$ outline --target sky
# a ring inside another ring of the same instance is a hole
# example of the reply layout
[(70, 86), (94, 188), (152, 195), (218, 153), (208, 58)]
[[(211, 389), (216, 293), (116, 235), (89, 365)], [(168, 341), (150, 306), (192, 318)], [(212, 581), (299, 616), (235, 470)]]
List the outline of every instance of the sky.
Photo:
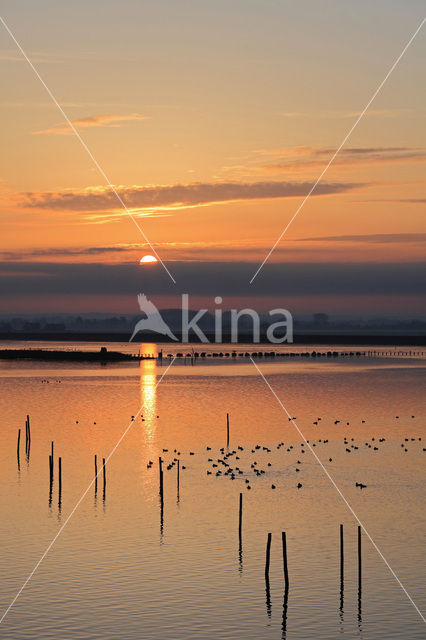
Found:
[[(278, 304), (296, 312), (365, 313), (397, 316), (424, 314), (426, 107), (424, 73), (426, 26), (421, 30), (252, 285), (248, 283), (425, 15), (422, 1), (298, 1), (269, 0), (120, 2), (9, 2), (3, 2), (2, 16), (143, 232), (132, 221), (3, 26), (0, 24), (0, 126), (3, 152), (0, 159), (0, 250), (2, 255), (0, 312), (66, 311), (137, 312), (136, 294), (142, 291), (165, 306), (175, 306), (182, 291), (190, 293), (194, 306), (224, 295), (224, 308), (250, 303), (263, 309)], [(175, 279), (174, 284), (160, 264), (139, 266), (141, 256), (152, 253), (147, 237)]]

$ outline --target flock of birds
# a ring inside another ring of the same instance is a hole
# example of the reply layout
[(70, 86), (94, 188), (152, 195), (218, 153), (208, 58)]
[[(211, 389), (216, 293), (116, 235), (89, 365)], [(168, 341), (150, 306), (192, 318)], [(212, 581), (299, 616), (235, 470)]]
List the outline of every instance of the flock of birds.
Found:
[[(291, 462), (284, 466), (271, 456), (272, 452), (271, 445), (267, 446), (259, 444), (249, 447), (238, 446), (232, 449), (224, 447), (219, 448), (214, 457), (211, 446), (207, 446), (204, 452), (197, 453), (207, 455), (207, 461), (206, 475), (218, 478), (224, 478), (232, 481), (241, 480), (248, 491), (252, 489), (253, 484), (257, 478), (267, 478), (268, 474), (272, 475), (271, 490), (275, 490), (277, 486), (275, 478), (285, 473), (288, 477), (291, 473), (300, 474), (304, 463), (298, 457), (310, 452), (309, 448), (329, 444), (329, 439), (321, 439), (309, 440), (295, 444), (280, 442), (273, 447), (277, 450), (285, 448), (286, 453), (296, 454)], [(375, 452), (379, 451), (386, 441), (385, 437), (372, 437), (363, 443), (353, 437), (343, 436), (344, 453), (351, 454), (363, 448), (370, 449)], [(177, 465), (178, 460), (183, 461), (182, 452), (177, 449), (162, 448), (162, 454), (173, 453), (173, 458), (164, 465), (169, 472)], [(404, 452), (408, 452), (408, 444), (421, 441), (422, 437), (405, 437), (401, 445)], [(362, 490), (368, 488), (364, 482), (356, 481), (354, 486)], [(147, 465), (147, 469), (153, 469), (154, 463), (151, 459)], [(298, 490), (304, 486), (299, 480), (295, 485)], [(329, 464), (333, 462), (333, 457), (328, 457), (325, 463)], [(316, 426), (321, 420), (321, 416), (312, 422)], [(188, 451), (189, 456), (197, 455), (195, 451)], [(341, 420), (334, 420), (335, 425), (340, 424)], [(185, 470), (186, 466), (181, 464), (180, 469)], [(289, 418), (290, 422), (297, 418)], [(397, 421), (399, 416), (394, 416)]]

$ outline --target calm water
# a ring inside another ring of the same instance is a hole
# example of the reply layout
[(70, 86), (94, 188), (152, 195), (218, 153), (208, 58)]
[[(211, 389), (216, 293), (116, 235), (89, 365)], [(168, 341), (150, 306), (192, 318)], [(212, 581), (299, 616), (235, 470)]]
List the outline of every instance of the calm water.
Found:
[[(93, 457), (107, 457), (130, 422), (131, 428), (107, 465), (106, 493), (99, 477), (97, 494), (90, 490), (0, 627), (2, 639), (200, 639), (318, 638), (413, 639), (425, 637), (424, 623), (364, 533), (361, 599), (358, 595), (357, 560), (357, 523), (296, 430), (250, 362), (173, 365), (157, 389), (157, 381), (165, 369), (150, 361), (118, 365), (0, 362), (1, 512), (0, 605), (5, 610), (93, 478)], [(426, 612), (424, 557), (424, 480), (425, 440), (424, 359), (395, 357), (357, 360), (259, 362), (259, 366), (353, 508), (421, 611)], [(284, 607), (281, 531), (287, 533), (290, 591)], [(345, 524), (345, 580), (342, 600), (339, 565), (339, 523)], [(222, 463), (227, 411), (230, 415), (230, 450), (237, 452), (225, 460), (235, 472), (234, 481)], [(267, 593), (264, 576), (265, 548), (268, 531), (272, 533), (270, 589)], [(54, 481), (50, 505), (48, 460), (51, 440), (55, 442)], [(25, 456), (25, 414), (31, 417), (31, 448), (29, 462)], [(164, 458), (164, 505), (160, 506), (158, 456)], [(238, 493), (243, 492), (243, 528), (241, 549), (238, 536)], [(62, 503), (58, 505), (57, 456), (62, 457)], [(179, 500), (176, 467), (166, 468), (176, 457), (181, 459)], [(17, 428), (21, 428), (20, 469), (16, 461)], [(142, 416), (131, 422), (143, 402)], [(367, 484), (362, 491), (354, 483)]]

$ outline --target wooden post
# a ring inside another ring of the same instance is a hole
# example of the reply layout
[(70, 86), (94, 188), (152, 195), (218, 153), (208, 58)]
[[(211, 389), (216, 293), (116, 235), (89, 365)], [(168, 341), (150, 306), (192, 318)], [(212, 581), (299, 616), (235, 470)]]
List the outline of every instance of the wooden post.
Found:
[(162, 463), (162, 459), (163, 458), (159, 457), (159, 481), (160, 495), (163, 496), (163, 474)]
[(162, 459), (163, 458), (159, 457), (159, 485), (160, 507), (160, 536), (162, 537), (163, 533), (164, 523), (164, 507), (163, 484), (163, 476)]
[(361, 526), (358, 526), (358, 625), (360, 625), (362, 621), (362, 567), (361, 544)]
[(339, 615), (343, 623), (343, 617), (344, 595), (344, 549), (343, 524), (340, 524), (340, 594)]
[(272, 534), (268, 533), (267, 543), (266, 550), (265, 571), (265, 578), (268, 583), (269, 581), (269, 576), (270, 556), (271, 542)]
[(239, 570), (241, 573), (243, 568), (242, 557), (242, 517), (243, 497), (241, 492), (239, 495), (239, 551), (238, 555), (239, 559)]
[(103, 458), (103, 491), (105, 497), (106, 481), (106, 471), (105, 458)]
[(271, 542), (272, 534), (268, 533), (267, 543), (266, 550), (265, 573), (265, 580), (266, 600), (266, 604), (267, 614), (270, 619), (271, 616), (271, 609), (270, 586), (269, 577), (270, 555)]
[(180, 484), (180, 461), (178, 458), (177, 465), (177, 499), (179, 502)]
[(229, 432), (229, 413), (226, 414), (227, 418), (227, 447), (229, 447), (229, 439), (230, 441)]
[(53, 479), (52, 466), (52, 462), (51, 455), (49, 455), (49, 507), (51, 506), (52, 500), (52, 495)]
[(53, 477), (54, 469), (54, 443), (52, 440), (51, 445), (51, 457), (52, 475)]
[(358, 587), (360, 592), (361, 590), (362, 569), (362, 565), (361, 544), (361, 526), (358, 525)]
[(21, 429), (18, 429), (17, 447), (17, 453), (18, 461), (19, 463), (20, 449), (20, 443)]
[(98, 478), (97, 461), (97, 456), (95, 453), (94, 458), (94, 467), (95, 475), (94, 473), (95, 481), (95, 495), (97, 492), (97, 482)]
[(286, 537), (286, 533), (282, 531), (282, 538), (283, 560), (284, 577), (285, 581), (285, 590), (287, 591), (289, 587), (288, 565), (287, 562), (287, 554)]
[(28, 451), (29, 453), (31, 443), (31, 439), (30, 424), (30, 419), (29, 415), (27, 415), (27, 419), (28, 437)]
[(62, 483), (62, 461), (60, 456), (58, 459), (58, 504), (59, 508), (61, 507), (61, 503)]

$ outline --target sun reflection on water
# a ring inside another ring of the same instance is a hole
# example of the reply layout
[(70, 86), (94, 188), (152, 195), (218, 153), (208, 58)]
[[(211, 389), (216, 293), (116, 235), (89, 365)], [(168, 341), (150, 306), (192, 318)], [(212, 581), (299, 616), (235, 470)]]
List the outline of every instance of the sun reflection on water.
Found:
[[(141, 413), (142, 424), (146, 442), (152, 444), (154, 443), (155, 439), (157, 416), (156, 396), (157, 372), (156, 359), (150, 360), (140, 360), (140, 387), (142, 412)], [(140, 347), (140, 354), (146, 354), (156, 356), (156, 345), (150, 344), (142, 343)]]

